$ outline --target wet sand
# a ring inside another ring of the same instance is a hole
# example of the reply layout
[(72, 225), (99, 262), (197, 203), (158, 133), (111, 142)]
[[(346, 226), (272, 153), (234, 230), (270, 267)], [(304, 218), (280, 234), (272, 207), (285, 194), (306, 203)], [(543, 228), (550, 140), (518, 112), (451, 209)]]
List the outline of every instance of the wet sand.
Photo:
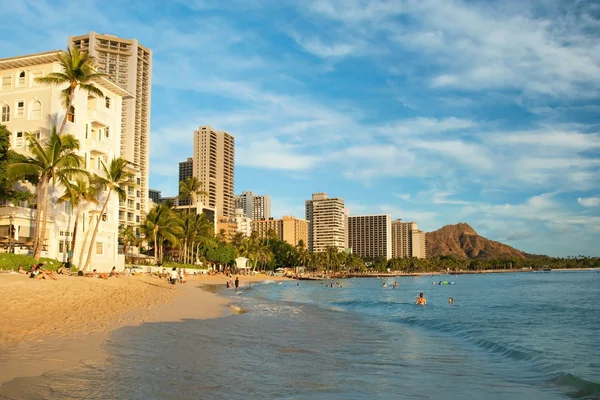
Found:
[[(84, 360), (101, 359), (107, 356), (100, 348), (109, 333), (123, 326), (140, 324), (144, 322), (156, 322), (214, 318), (240, 311), (229, 306), (225, 298), (198, 288), (207, 285), (223, 286), (228, 278), (221, 276), (190, 276), (185, 284), (168, 285), (167, 281), (144, 275), (104, 279), (60, 276), (58, 280), (33, 280), (24, 275), (10, 274), (0, 274), (0, 289), (4, 303), (0, 311), (0, 384), (18, 377), (37, 376), (47, 371), (72, 366)], [(271, 280), (282, 280), (286, 278), (259, 276), (240, 276), (241, 284)]]

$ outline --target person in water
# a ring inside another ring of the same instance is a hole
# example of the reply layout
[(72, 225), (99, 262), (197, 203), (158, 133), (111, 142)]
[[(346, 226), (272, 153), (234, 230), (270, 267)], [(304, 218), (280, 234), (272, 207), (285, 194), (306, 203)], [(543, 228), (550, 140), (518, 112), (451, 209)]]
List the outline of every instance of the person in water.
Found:
[(451, 296), (448, 301), (449, 304), (453, 304), (453, 299)]
[(421, 305), (426, 305), (427, 303), (425, 298), (424, 297), (423, 293), (420, 293), (419, 298), (417, 298), (416, 303), (416, 304)]
[(239, 287), (239, 279), (240, 278), (236, 277), (235, 281), (235, 285), (236, 291)]

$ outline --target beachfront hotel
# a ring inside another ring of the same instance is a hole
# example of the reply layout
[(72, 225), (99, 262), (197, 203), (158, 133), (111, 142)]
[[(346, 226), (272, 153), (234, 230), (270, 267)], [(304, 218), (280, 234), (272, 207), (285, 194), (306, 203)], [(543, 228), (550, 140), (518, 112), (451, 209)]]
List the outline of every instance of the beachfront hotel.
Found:
[(269, 220), (271, 217), (271, 199), (269, 195), (256, 195), (251, 191), (245, 191), (240, 195), (235, 195), (234, 201), (236, 209), (242, 209), (245, 215), (254, 220)]
[(252, 231), (257, 233), (260, 238), (268, 238), (269, 231), (273, 231), (279, 239), (285, 241), (293, 246), (297, 246), (301, 240), (305, 247), (306, 248), (308, 240), (309, 221), (300, 219), (290, 216), (284, 216), (280, 219), (254, 220), (252, 222)]
[[(0, 124), (5, 125), (12, 134), (10, 140), (11, 148), (20, 154), (30, 155), (26, 136), (29, 131), (39, 140), (44, 141), (49, 138), (53, 126), (60, 126), (66, 113), (61, 96), (62, 87), (43, 85), (35, 82), (35, 78), (42, 77), (52, 72), (62, 72), (62, 68), (58, 61), (59, 51), (51, 51), (0, 60)], [(119, 157), (121, 153), (122, 102), (135, 98), (133, 94), (104, 77), (93, 82), (105, 94), (103, 99), (77, 89), (68, 116), (65, 132), (74, 135), (80, 142), (79, 154), (83, 159), (85, 169), (92, 174), (104, 175), (100, 162), (107, 164), (115, 157)], [(124, 207), (120, 206), (118, 197), (113, 194), (103, 215), (99, 215), (104, 197), (100, 197), (100, 205), (84, 204), (79, 223), (76, 255), (87, 256), (88, 246), (82, 247), (96, 220), (100, 219), (98, 234), (94, 247), (93, 267), (100, 271), (124, 265), (124, 257), (118, 255), (118, 230), (121, 219), (134, 224), (139, 222), (135, 217), (135, 196), (129, 196)], [(64, 192), (64, 187), (57, 185), (49, 189), (48, 200), (47, 230), (42, 255), (63, 261), (67, 259), (76, 212), (69, 202), (57, 204), (57, 200)], [(0, 204), (0, 229), (7, 233), (10, 219), (14, 228), (12, 238), (15, 244), (14, 253), (27, 254), (31, 252), (34, 235), (35, 211), (32, 204), (23, 202), (16, 206), (9, 203)]]
[[(130, 98), (125, 99), (122, 106), (121, 126), (120, 153), (123, 158), (132, 163), (132, 171), (135, 175), (135, 185), (131, 185), (127, 192), (127, 200), (121, 204), (122, 215), (120, 221), (121, 225), (129, 225), (133, 227), (143, 219), (148, 211), (149, 170), (151, 93), (152, 69), (152, 51), (142, 45), (135, 39), (124, 39), (113, 35), (96, 33), (92, 31), (85, 35), (68, 37), (68, 45), (87, 52), (95, 58), (98, 71), (107, 74), (107, 78), (134, 95)], [(126, 218), (131, 212), (134, 216), (133, 221)], [(135, 208), (129, 209), (130, 200), (135, 204)], [(139, 234), (139, 228), (136, 228), (136, 234)]]
[[(179, 178), (178, 182), (185, 182), (189, 178), (193, 177), (193, 158), (188, 157), (186, 161), (179, 162)], [(189, 205), (192, 199), (180, 199), (179, 205)]]
[(306, 220), (309, 221), (308, 242), (308, 249), (312, 252), (324, 252), (329, 247), (333, 247), (343, 252), (348, 246), (348, 234), (347, 227), (348, 211), (344, 204), (344, 200), (340, 198), (329, 198), (326, 193), (321, 192), (319, 193), (314, 193), (311, 200), (306, 200), (305, 205)]
[(418, 225), (414, 222), (404, 222), (400, 219), (391, 222), (392, 236), (392, 258), (403, 258), (407, 257), (426, 258), (426, 248), (425, 233), (418, 229)]
[(234, 217), (234, 137), (227, 132), (214, 130), (209, 126), (201, 126), (194, 133), (193, 175), (199, 180), (202, 185), (201, 189), (208, 194), (198, 197), (209, 208), (216, 209), (217, 217)]
[(388, 259), (392, 258), (392, 238), (391, 215), (375, 215), (353, 216), (348, 216), (348, 246), (352, 249), (352, 253), (358, 255), (365, 260), (374, 260), (380, 258)]

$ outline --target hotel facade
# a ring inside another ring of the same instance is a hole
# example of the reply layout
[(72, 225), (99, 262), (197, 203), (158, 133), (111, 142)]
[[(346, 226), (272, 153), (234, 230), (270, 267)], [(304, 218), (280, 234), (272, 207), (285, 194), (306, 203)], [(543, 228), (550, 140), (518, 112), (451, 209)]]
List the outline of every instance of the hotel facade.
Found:
[(348, 245), (352, 250), (352, 252), (365, 260), (374, 260), (379, 258), (392, 259), (392, 240), (391, 215), (366, 215), (364, 216), (352, 216), (348, 217)]
[[(62, 87), (41, 85), (35, 82), (35, 78), (44, 76), (52, 72), (63, 72), (58, 60), (59, 51), (47, 52), (0, 60), (0, 124), (5, 125), (11, 133), (10, 144), (13, 150), (26, 156), (31, 155), (26, 137), (29, 132), (42, 142), (48, 139), (54, 126), (60, 126), (66, 113), (61, 96)], [(77, 89), (70, 109), (64, 134), (73, 134), (81, 144), (78, 153), (83, 159), (83, 167), (91, 174), (103, 176), (102, 163), (108, 165), (112, 159), (121, 155), (122, 116), (121, 112), (123, 101), (135, 98), (133, 94), (107, 79), (100, 78), (93, 83), (105, 94), (103, 99)], [(105, 214), (99, 216), (107, 191), (100, 196), (98, 204), (82, 204), (76, 244), (74, 263), (79, 266), (79, 256), (87, 257), (89, 243), (83, 246), (95, 224), (99, 220), (98, 234), (93, 249), (93, 266), (100, 271), (123, 265), (124, 257), (118, 255), (118, 230), (121, 219), (136, 224), (135, 214), (134, 189), (128, 189), (129, 197), (122, 208), (116, 194), (111, 195)], [(65, 188), (57, 184), (49, 187), (48, 196), (47, 230), (42, 256), (66, 261), (72, 238), (76, 212), (69, 202), (57, 203)], [(34, 235), (35, 211), (31, 204), (24, 202), (17, 205), (6, 203), (0, 205), (0, 237), (8, 232), (9, 219), (13, 221), (14, 253), (31, 254)]]
[(268, 238), (269, 231), (274, 231), (279, 240), (285, 241), (293, 246), (298, 246), (301, 241), (306, 249), (307, 247), (309, 222), (306, 220), (299, 219), (292, 216), (284, 216), (280, 219), (256, 220), (252, 220), (252, 231), (257, 233), (260, 238)]
[(404, 222), (400, 219), (391, 222), (392, 236), (392, 258), (403, 258), (407, 257), (426, 258), (426, 252), (425, 233), (418, 229), (418, 225), (414, 222)]
[(243, 210), (245, 215), (255, 220), (269, 220), (271, 217), (271, 199), (269, 195), (256, 195), (251, 191), (246, 191), (239, 195), (235, 195), (235, 208)]
[(214, 130), (209, 126), (201, 126), (194, 133), (193, 175), (202, 183), (201, 189), (208, 194), (199, 197), (203, 204), (210, 208), (216, 209), (217, 217), (234, 217), (234, 137), (226, 132)]
[(340, 198), (329, 198), (326, 193), (314, 193), (311, 200), (306, 200), (305, 205), (306, 219), (309, 223), (308, 238), (308, 249), (312, 252), (324, 252), (329, 247), (335, 248), (339, 251), (344, 251), (348, 246), (348, 232), (347, 227), (348, 211), (344, 205), (344, 200)]
[[(143, 219), (148, 211), (150, 132), (152, 67), (152, 51), (142, 45), (135, 39), (124, 39), (113, 35), (96, 33), (92, 31), (84, 35), (69, 37), (68, 42), (69, 47), (73, 46), (87, 52), (95, 58), (98, 71), (107, 74), (107, 79), (134, 95), (123, 100), (121, 112), (120, 137), (119, 149), (121, 157), (132, 163), (130, 172), (135, 174), (134, 180), (128, 189), (126, 202), (122, 203), (121, 225), (129, 225), (133, 227)], [(125, 217), (133, 211), (135, 225)], [(132, 211), (126, 205), (131, 201), (136, 205)], [(136, 234), (139, 235), (139, 228), (136, 228)]]

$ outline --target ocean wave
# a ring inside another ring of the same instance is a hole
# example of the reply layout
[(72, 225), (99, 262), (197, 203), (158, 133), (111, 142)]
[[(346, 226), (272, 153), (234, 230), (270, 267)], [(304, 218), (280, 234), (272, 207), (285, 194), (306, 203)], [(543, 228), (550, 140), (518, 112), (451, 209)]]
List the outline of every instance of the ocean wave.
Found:
[(595, 382), (584, 379), (569, 373), (561, 372), (549, 380), (550, 383), (565, 390), (571, 398), (578, 399), (600, 399), (600, 383)]

